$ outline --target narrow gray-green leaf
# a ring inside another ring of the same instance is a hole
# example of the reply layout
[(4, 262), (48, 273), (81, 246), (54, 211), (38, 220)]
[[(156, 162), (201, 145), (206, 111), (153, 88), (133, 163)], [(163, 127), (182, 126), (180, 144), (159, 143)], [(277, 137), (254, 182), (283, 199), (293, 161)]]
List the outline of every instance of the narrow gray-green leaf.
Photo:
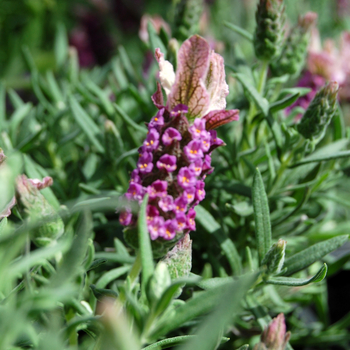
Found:
[(195, 209), (196, 213), (196, 220), (204, 227), (206, 231), (210, 233), (213, 233), (222, 227), (217, 223), (217, 222), (213, 216), (203, 207), (201, 205), (197, 205)]
[(114, 103), (115, 104), (113, 104), (118, 114), (120, 115), (124, 122), (136, 130), (137, 130), (145, 134), (147, 133), (147, 129), (144, 127), (139, 125), (132, 120), (118, 105)]
[(63, 23), (59, 23), (57, 26), (54, 47), (55, 57), (57, 66), (60, 67), (64, 64), (68, 55), (68, 41), (66, 29)]
[(265, 191), (264, 184), (258, 167), (254, 176), (253, 183), (252, 196), (254, 211), (255, 230), (260, 264), (269, 249), (271, 245), (271, 231), (270, 216), (267, 196)]
[(255, 103), (263, 113), (266, 117), (268, 115), (269, 105), (268, 101), (262, 96), (261, 96), (257, 90), (249, 81), (246, 76), (240, 73), (236, 73), (232, 75), (243, 85), (243, 86), (245, 90), (253, 99)]
[(349, 158), (350, 156), (350, 150), (346, 150), (348, 151), (341, 151), (334, 154), (327, 154), (320, 156), (311, 155), (311, 156), (305, 158), (301, 161), (297, 163), (290, 166), (292, 168), (302, 165), (315, 162), (327, 161), (335, 159), (344, 158)]
[(238, 312), (241, 307), (241, 302), (244, 297), (256, 279), (258, 274), (250, 274), (241, 277), (238, 279), (231, 282), (227, 287), (223, 289), (223, 293), (221, 295), (220, 302), (216, 309), (209, 315), (206, 318), (202, 323), (197, 333), (197, 337), (193, 338), (188, 342), (179, 348), (179, 350), (190, 350), (195, 349), (208, 350), (212, 350), (216, 348), (225, 329), (227, 325)]
[(305, 249), (289, 258), (285, 260), (284, 267), (288, 269), (284, 275), (289, 276), (295, 273), (304, 269), (334, 250), (343, 245), (346, 240), (348, 239), (348, 235), (343, 235), (332, 238), (322, 242), (317, 243)]
[(312, 277), (308, 279), (299, 278), (283, 277), (273, 277), (266, 281), (267, 284), (281, 285), (290, 286), (303, 286), (312, 283), (320, 282), (321, 281), (326, 277), (327, 273), (327, 266), (325, 263), (320, 270)]
[(142, 273), (142, 290), (145, 294), (146, 287), (148, 282), (154, 271), (154, 266), (152, 249), (151, 244), (150, 237), (147, 226), (146, 214), (146, 210), (148, 201), (148, 194), (146, 194), (142, 202), (140, 209), (137, 225), (138, 229), (139, 247), (141, 255)]
[(232, 30), (246, 39), (251, 42), (253, 42), (253, 35), (244, 29), (240, 27), (226, 21), (224, 21), (224, 26)]
[(299, 98), (300, 94), (301, 93), (295, 93), (275, 102), (270, 105), (269, 112), (272, 113), (273, 113), (286, 108), (287, 107), (291, 105)]
[(104, 288), (111, 282), (115, 280), (130, 270), (130, 266), (123, 266), (111, 270), (102, 275), (97, 282), (96, 285), (97, 288)]
[(70, 106), (74, 117), (76, 121), (91, 142), (96, 148), (100, 153), (104, 153), (104, 148), (96, 137), (96, 135), (100, 133), (100, 131), (96, 124), (84, 110), (73, 96), (70, 96)]

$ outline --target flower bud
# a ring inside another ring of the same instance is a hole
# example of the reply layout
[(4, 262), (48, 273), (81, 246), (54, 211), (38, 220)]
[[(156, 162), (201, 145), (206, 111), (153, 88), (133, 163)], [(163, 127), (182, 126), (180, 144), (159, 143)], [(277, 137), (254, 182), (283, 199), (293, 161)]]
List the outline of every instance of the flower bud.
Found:
[(0, 147), (0, 165), (3, 163), (6, 158), (6, 157), (2, 149)]
[(200, 18), (202, 14), (204, 6), (204, 0), (179, 0), (176, 5), (175, 9), (175, 13), (174, 24), (176, 29), (174, 35), (174, 37), (182, 41), (188, 38), (189, 36), (198, 32)]
[(280, 238), (278, 242), (274, 244), (273, 244), (266, 254), (262, 262), (262, 265), (266, 265), (267, 267), (267, 272), (270, 274), (278, 274), (282, 269), (284, 263), (285, 255), (285, 251), (287, 242), (281, 239)]
[(269, 61), (278, 55), (280, 48), (283, 35), (283, 27), (285, 18), (284, 15), (284, 9), (285, 9), (283, 0), (260, 0), (257, 8), (256, 17), (257, 26), (255, 31), (254, 40), (254, 47), (256, 56), (260, 59)]
[(307, 139), (314, 140), (321, 140), (323, 137), (330, 122), (336, 111), (336, 104), (338, 89), (338, 82), (332, 81), (319, 90), (310, 104), (302, 118), (300, 123), (297, 127), (298, 132), (302, 135)]
[(38, 187), (24, 175), (20, 175), (16, 181), (16, 190), (19, 195), (21, 204), (24, 206), (28, 216), (28, 221), (31, 223), (43, 223), (31, 233), (34, 235), (33, 241), (38, 246), (45, 246), (53, 242), (63, 234), (64, 230), (64, 226), (63, 222), (59, 216), (39, 191)]
[(256, 344), (253, 350), (285, 350), (290, 337), (290, 332), (286, 332), (286, 328), (284, 315), (281, 313), (275, 318), (271, 321), (268, 327), (264, 330), (262, 334), (260, 343)]
[(291, 30), (283, 46), (281, 54), (276, 61), (272, 63), (271, 68), (274, 75), (279, 76), (286, 74), (294, 75), (300, 73), (304, 66), (310, 37), (311, 30), (315, 23), (317, 18), (317, 14), (313, 12), (307, 12), (304, 16), (300, 17), (297, 25), (293, 28)]

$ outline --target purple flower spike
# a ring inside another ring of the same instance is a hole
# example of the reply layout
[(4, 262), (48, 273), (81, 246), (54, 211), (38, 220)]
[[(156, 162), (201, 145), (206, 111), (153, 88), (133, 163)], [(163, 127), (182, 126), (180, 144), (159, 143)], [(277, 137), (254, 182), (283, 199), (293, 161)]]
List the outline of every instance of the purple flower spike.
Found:
[(180, 186), (185, 189), (195, 186), (197, 179), (196, 181), (196, 177), (192, 171), (187, 167), (182, 167), (184, 168), (181, 168), (177, 176), (177, 181)]
[(176, 216), (177, 226), (177, 231), (182, 232), (186, 227), (186, 223), (187, 219), (185, 214), (182, 212), (177, 212)]
[(173, 210), (175, 207), (173, 198), (171, 195), (167, 195), (167, 196), (161, 198), (158, 203), (159, 207), (165, 212), (167, 212)]
[(159, 134), (156, 130), (156, 129), (153, 128), (149, 130), (146, 140), (144, 142), (144, 146), (146, 151), (150, 151), (154, 150), (158, 147), (159, 143)]
[[(196, 191), (196, 188), (192, 187), (190, 187), (186, 189), (183, 194), (183, 197), (187, 202), (189, 204), (194, 200)], [(198, 184), (198, 181), (197, 182)]]
[(120, 224), (124, 226), (128, 226), (131, 222), (132, 218), (132, 213), (130, 211), (126, 210), (125, 211), (121, 211), (119, 216), (119, 220)]
[(163, 108), (158, 111), (158, 112), (151, 120), (149, 124), (149, 127), (160, 127), (164, 125), (164, 119), (163, 115), (165, 110), (165, 108)]
[(165, 233), (164, 220), (164, 218), (160, 216), (156, 216), (152, 221), (148, 222), (148, 228), (150, 235), (151, 239), (154, 240), (158, 238), (159, 237), (163, 237)]
[(200, 140), (191, 140), (188, 145), (184, 147), (184, 152), (190, 162), (193, 161), (194, 161), (203, 157), (202, 144)]
[(163, 238), (167, 240), (170, 240), (174, 238), (176, 234), (177, 225), (177, 221), (175, 220), (167, 220), (164, 225), (165, 231)]
[(147, 192), (148, 192), (151, 199), (155, 199), (157, 197), (165, 197), (167, 194), (167, 185), (168, 185), (166, 181), (156, 180), (147, 188)]
[(176, 213), (184, 213), (186, 211), (187, 207), (187, 201), (183, 196), (176, 198), (175, 203), (174, 201)]
[(176, 156), (166, 154), (160, 157), (159, 161), (157, 161), (157, 165), (158, 169), (164, 169), (168, 172), (172, 172), (176, 170), (177, 167), (176, 162)]
[(190, 164), (189, 169), (197, 176), (201, 175), (203, 162), (201, 159), (197, 159), (197, 160)]
[(153, 167), (153, 162), (152, 164), (153, 158), (153, 157), (152, 153), (144, 152), (140, 155), (140, 157), (138, 161), (138, 168), (141, 174), (142, 173), (148, 173), (152, 171)]
[(195, 231), (196, 229), (195, 219), (196, 213), (194, 209), (192, 208), (191, 208), (188, 213), (187, 216), (187, 228), (192, 231)]
[(165, 146), (171, 145), (173, 141), (176, 140), (180, 141), (182, 138), (182, 137), (178, 130), (177, 130), (174, 128), (170, 127), (166, 129), (162, 137), (162, 140)]
[(202, 138), (203, 133), (206, 133), (206, 129), (205, 127), (206, 121), (203, 119), (196, 118), (194, 121), (193, 125), (189, 128), (189, 131), (194, 139), (197, 139)]
[(171, 113), (170, 113), (172, 117), (174, 117), (178, 116), (182, 114), (186, 114), (188, 111), (188, 106), (183, 104), (178, 104), (172, 109)]
[(196, 200), (201, 201), (205, 198), (205, 194), (206, 194), (204, 189), (205, 185), (205, 183), (204, 182), (199, 180), (196, 184), (196, 191), (195, 196)]
[(133, 199), (138, 200), (142, 200), (144, 196), (144, 189), (142, 186), (142, 185), (132, 182), (131, 183), (127, 192), (127, 193), (131, 194)]

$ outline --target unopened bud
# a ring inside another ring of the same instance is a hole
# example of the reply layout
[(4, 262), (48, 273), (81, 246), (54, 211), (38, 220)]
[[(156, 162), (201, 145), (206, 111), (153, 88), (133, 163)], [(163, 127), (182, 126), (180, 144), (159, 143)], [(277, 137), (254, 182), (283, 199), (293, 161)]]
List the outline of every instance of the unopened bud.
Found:
[(283, 27), (285, 18), (284, 15), (284, 9), (285, 9), (283, 0), (260, 0), (258, 6), (256, 14), (256, 19), (257, 25), (254, 37), (254, 47), (256, 56), (260, 59), (269, 61), (278, 55), (280, 51), (280, 48), (283, 35)]
[[(183, 239), (178, 242), (172, 250), (168, 252), (168, 253), (163, 260), (166, 265), (167, 265), (168, 269), (171, 279), (174, 279), (184, 277), (188, 277), (191, 270), (192, 264), (192, 242), (189, 237), (189, 234), (186, 234)], [(177, 294), (178, 297), (183, 289), (179, 287)]]
[(253, 350), (285, 350), (285, 349), (290, 337), (290, 332), (286, 332), (286, 328), (284, 315), (281, 313), (275, 318), (271, 322), (268, 327), (264, 330), (262, 334), (260, 343), (256, 344)]
[(186, 39), (193, 34), (197, 33), (199, 28), (200, 18), (202, 14), (204, 6), (204, 0), (179, 0), (176, 5), (174, 22), (175, 26), (175, 30), (174, 37), (182, 41)]
[(317, 14), (313, 12), (309, 12), (300, 17), (298, 23), (290, 32), (283, 46), (281, 54), (276, 61), (271, 64), (271, 69), (274, 75), (279, 76), (286, 74), (294, 75), (299, 73), (304, 67), (309, 43), (311, 30), (317, 19)]
[(6, 157), (2, 149), (0, 147), (0, 165), (3, 163), (6, 158)]
[(262, 264), (267, 266), (267, 272), (270, 274), (278, 274), (282, 269), (284, 263), (285, 255), (285, 251), (287, 242), (281, 239), (277, 242), (277, 243), (273, 244), (266, 254), (262, 262)]
[(31, 223), (40, 223), (41, 225), (33, 231), (33, 241), (38, 246), (46, 246), (61, 236), (64, 231), (64, 225), (62, 220), (56, 212), (46, 200), (39, 190), (25, 175), (20, 175), (16, 181), (16, 190), (19, 195), (21, 204), (24, 206), (28, 216), (28, 221)]
[(302, 118), (300, 123), (297, 128), (299, 133), (307, 139), (320, 141), (322, 139), (330, 122), (336, 111), (336, 107), (337, 95), (339, 89), (338, 82), (332, 81), (319, 90), (310, 104)]

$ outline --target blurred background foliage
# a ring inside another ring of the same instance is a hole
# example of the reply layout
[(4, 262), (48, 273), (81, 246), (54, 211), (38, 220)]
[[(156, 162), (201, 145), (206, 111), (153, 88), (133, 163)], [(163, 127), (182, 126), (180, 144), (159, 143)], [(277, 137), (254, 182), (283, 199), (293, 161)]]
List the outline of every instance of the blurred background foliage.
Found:
[[(232, 292), (241, 300), (256, 276), (241, 277), (240, 288), (222, 289), (221, 285), (228, 276), (240, 276), (245, 272), (258, 270), (258, 255), (251, 197), (255, 168), (259, 167), (270, 205), (273, 243), (280, 238), (288, 240), (286, 258), (330, 238), (332, 244), (315, 258), (316, 263), (296, 270), (298, 278), (306, 279), (322, 271), (324, 262), (328, 264), (329, 280), (306, 286), (258, 286), (251, 299), (245, 300), (243, 312), (238, 307), (229, 314), (222, 310), (213, 316), (225, 319), (230, 339), (222, 348), (235, 349), (245, 344), (255, 345), (262, 330), (278, 312), (285, 312), (288, 329), (292, 331), (291, 345), (296, 349), (349, 349), (350, 309), (348, 305), (350, 251), (347, 245), (330, 255), (326, 254), (342, 245), (350, 228), (349, 213), (350, 157), (326, 158), (349, 150), (349, 101), (343, 103), (314, 154), (324, 160), (290, 168), (286, 167), (302, 161), (292, 140), (293, 119), (286, 122), (280, 108), (275, 113), (284, 155), (293, 155), (295, 162), (281, 169), (281, 159), (274, 134), (257, 117), (249, 126), (255, 144), (250, 148), (244, 129), (252, 99), (227, 69), (229, 87), (228, 108), (241, 108), (241, 122), (221, 128), (219, 134), (227, 145), (213, 157), (215, 172), (206, 179), (207, 197), (197, 213), (197, 231), (191, 234), (193, 241), (193, 269), (180, 300), (172, 293), (164, 312), (157, 319), (152, 312), (160, 299), (144, 295), (145, 286), (141, 280), (142, 297), (139, 301), (140, 285), (126, 277), (135, 260), (134, 252), (124, 245), (122, 228), (115, 213), (119, 196), (128, 189), (130, 171), (136, 166), (137, 149), (142, 143), (147, 130), (143, 125), (157, 112), (150, 99), (156, 88), (157, 66), (152, 53), (155, 43), (140, 41), (139, 34), (141, 18), (145, 13), (161, 15), (180, 39), (182, 35), (176, 23), (175, 3), (161, 1), (93, 0), (0, 0), (0, 145), (8, 158), (3, 165), (1, 206), (7, 204), (13, 194), (4, 189), (15, 188), (15, 176), (24, 173), (30, 178), (53, 177), (54, 185), (41, 191), (43, 198), (54, 210), (48, 216), (51, 226), (37, 220), (27, 222), (28, 209), (19, 201), (9, 218), (0, 222), (0, 271), (1, 277), (0, 349), (137, 349), (160, 340), (167, 336), (186, 336), (201, 330), (202, 318), (219, 301), (212, 296)], [(196, 32), (204, 36), (225, 58), (226, 64), (249, 76), (259, 69), (252, 44), (222, 24), (227, 21), (254, 33), (256, 0), (218, 0), (205, 2)], [(308, 11), (316, 11), (321, 38), (338, 38), (341, 32), (350, 29), (349, 4), (345, 1), (285, 0), (288, 22), (296, 23), (298, 16)], [(122, 314), (118, 306), (107, 304), (107, 317), (100, 323), (103, 296), (116, 297), (127, 300), (127, 310), (140, 336), (127, 333), (123, 328), (128, 321), (118, 323), (113, 316)], [(293, 94), (298, 77), (289, 77), (275, 95), (266, 92), (265, 96), (271, 104)], [(49, 237), (54, 244), (46, 246), (38, 245), (38, 230), (45, 238)], [(174, 310), (181, 307), (183, 318), (183, 323), (176, 324)], [(184, 301), (192, 302), (193, 319), (185, 312)], [(156, 39), (165, 44), (169, 38), (165, 29)], [(54, 213), (58, 210), (65, 227), (62, 235), (61, 223)], [(209, 340), (203, 336), (203, 343), (192, 348), (202, 348)], [(198, 274), (208, 283), (198, 284)], [(175, 59), (172, 50), (168, 48), (169, 59)], [(220, 330), (211, 335), (221, 340)], [(200, 297), (201, 308), (192, 301)], [(167, 317), (174, 322), (172, 326), (166, 323)]]

